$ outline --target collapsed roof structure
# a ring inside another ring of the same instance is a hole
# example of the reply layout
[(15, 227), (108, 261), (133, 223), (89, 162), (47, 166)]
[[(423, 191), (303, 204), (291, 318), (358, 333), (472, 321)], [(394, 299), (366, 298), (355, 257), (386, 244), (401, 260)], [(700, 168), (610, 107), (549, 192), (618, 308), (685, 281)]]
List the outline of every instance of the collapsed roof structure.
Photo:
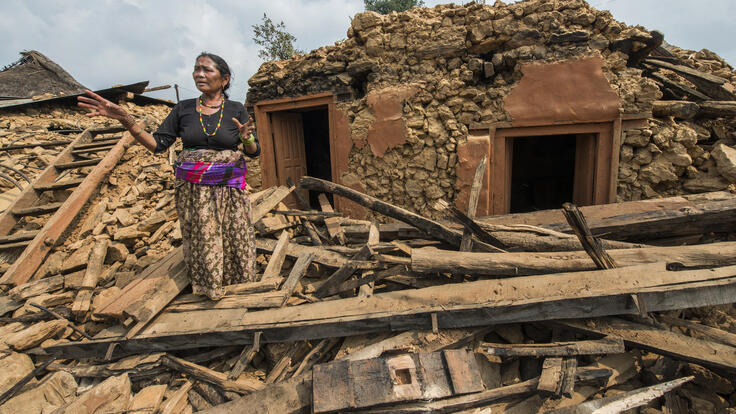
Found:
[[(0, 299), (0, 414), (16, 412), (281, 412), (589, 412), (600, 408), (614, 413), (640, 406), (640, 412), (727, 412), (736, 406), (736, 269), (736, 196), (728, 191), (691, 194), (709, 190), (734, 190), (728, 167), (735, 136), (731, 102), (725, 99), (734, 79), (732, 69), (714, 54), (664, 47), (660, 35), (625, 25), (577, 0), (439, 6), (383, 16), (365, 12), (354, 17), (346, 41), (288, 61), (266, 63), (252, 79), (248, 100), (256, 114), (265, 157), (248, 167), (259, 254), (257, 282), (229, 286), (226, 297), (216, 303), (189, 293), (175, 208), (171, 164), (179, 146), (160, 156), (148, 153), (112, 122), (86, 118), (66, 100), (36, 101), (0, 109), (0, 163), (18, 170), (0, 170), (19, 185), (0, 179), (8, 200), (0, 217), (0, 252), (3, 256)], [(150, 129), (162, 121), (169, 108), (119, 89), (113, 96)], [(587, 206), (516, 213), (516, 198), (537, 209), (568, 180), (568, 200)], [(328, 171), (305, 162), (324, 155)], [(567, 167), (564, 180), (551, 173)]]

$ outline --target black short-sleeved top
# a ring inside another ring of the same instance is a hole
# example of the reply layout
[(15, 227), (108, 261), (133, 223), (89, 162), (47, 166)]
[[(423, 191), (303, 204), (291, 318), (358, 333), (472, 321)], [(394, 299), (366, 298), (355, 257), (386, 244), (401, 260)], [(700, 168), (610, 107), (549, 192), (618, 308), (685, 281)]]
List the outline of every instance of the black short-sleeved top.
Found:
[[(242, 103), (226, 100), (220, 128), (214, 136), (206, 136), (203, 130), (196, 107), (196, 99), (187, 99), (179, 102), (165, 119), (153, 135), (157, 144), (155, 151), (156, 153), (164, 151), (176, 141), (177, 137), (181, 137), (185, 149), (236, 150), (240, 143), (239, 132), (232, 118), (238, 119), (242, 123), (246, 123), (248, 116)], [(211, 115), (202, 114), (202, 121), (208, 133), (215, 131), (220, 115), (219, 111)], [(245, 154), (252, 158), (257, 157), (260, 153), (260, 145), (256, 136), (257, 151), (253, 154)]]

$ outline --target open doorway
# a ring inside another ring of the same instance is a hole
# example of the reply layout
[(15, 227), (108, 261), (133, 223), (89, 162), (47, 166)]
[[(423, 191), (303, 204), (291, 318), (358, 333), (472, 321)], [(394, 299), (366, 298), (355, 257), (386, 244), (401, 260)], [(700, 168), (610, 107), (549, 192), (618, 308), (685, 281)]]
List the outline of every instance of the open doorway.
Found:
[[(329, 181), (332, 181), (330, 145), (329, 117), (328, 108), (326, 107), (305, 110), (302, 114), (304, 137), (306, 160), (306, 171), (307, 175)], [(309, 196), (308, 200), (311, 208), (319, 210), (318, 192), (313, 191), (309, 191)], [(330, 203), (334, 205), (331, 192), (327, 194)]]
[(519, 137), (511, 140), (512, 162), (510, 197), (510, 213), (521, 213), (539, 210), (560, 208), (563, 203), (573, 201), (575, 174), (576, 142), (576, 135), (569, 134), (541, 137)]
[[(308, 175), (327, 180), (332, 180), (330, 145), (329, 114), (327, 106), (319, 106), (272, 112), (270, 120), (273, 132), (274, 154), (276, 170), (279, 184), (284, 185), (289, 179), (296, 184), (303, 175)], [(297, 190), (309, 204), (311, 208), (319, 208), (317, 196), (314, 192), (303, 190)], [(296, 201), (290, 196), (284, 202), (290, 207), (296, 207)]]

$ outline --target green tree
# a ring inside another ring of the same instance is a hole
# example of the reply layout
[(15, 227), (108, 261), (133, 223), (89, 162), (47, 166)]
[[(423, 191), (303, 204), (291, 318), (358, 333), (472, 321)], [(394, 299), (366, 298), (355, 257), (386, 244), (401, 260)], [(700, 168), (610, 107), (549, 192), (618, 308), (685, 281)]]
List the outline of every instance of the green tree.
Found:
[(393, 11), (401, 12), (416, 6), (423, 7), (425, 2), (422, 0), (364, 0), (365, 10), (377, 12), (381, 14), (387, 14)]
[(268, 61), (275, 60), (284, 60), (303, 53), (303, 52), (295, 48), (293, 44), (296, 40), (296, 37), (286, 31), (285, 25), (282, 20), (278, 25), (274, 25), (272, 20), (264, 13), (261, 25), (253, 25), (254, 35), (253, 39), (255, 43), (262, 47), (258, 54), (260, 58)]

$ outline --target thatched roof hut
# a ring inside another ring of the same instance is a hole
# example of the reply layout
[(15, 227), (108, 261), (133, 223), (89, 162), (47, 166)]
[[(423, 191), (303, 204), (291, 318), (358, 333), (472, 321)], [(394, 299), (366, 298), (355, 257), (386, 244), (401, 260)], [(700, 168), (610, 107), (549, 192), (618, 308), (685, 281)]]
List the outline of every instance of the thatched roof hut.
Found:
[(0, 73), (0, 96), (25, 98), (49, 93), (55, 95), (68, 95), (82, 92), (85, 87), (77, 81), (61, 67), (40, 52), (34, 50), (21, 52), (21, 57), (18, 61), (7, 66)]

